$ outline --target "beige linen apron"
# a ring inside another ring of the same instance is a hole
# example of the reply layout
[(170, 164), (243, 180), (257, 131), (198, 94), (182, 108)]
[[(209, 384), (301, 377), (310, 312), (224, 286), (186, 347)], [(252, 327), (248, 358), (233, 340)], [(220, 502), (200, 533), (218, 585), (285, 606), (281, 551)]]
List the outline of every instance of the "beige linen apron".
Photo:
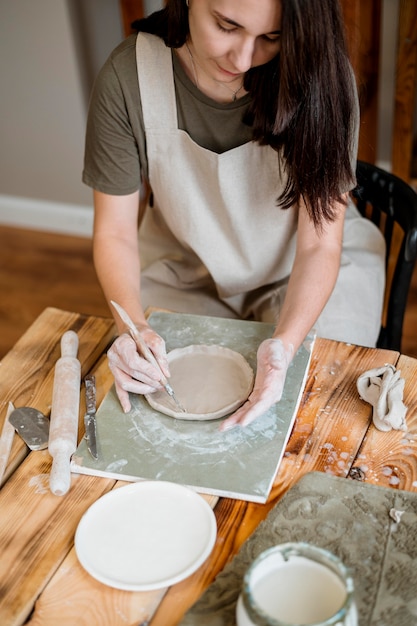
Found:
[[(279, 313), (295, 254), (298, 210), (292, 209), (284, 211), (276, 207), (276, 200), (286, 183), (279, 171), (278, 154), (270, 148), (250, 142), (221, 154), (214, 153), (197, 145), (186, 132), (178, 128), (171, 50), (157, 37), (142, 33), (137, 37), (137, 64), (147, 148), (149, 177), (154, 199), (153, 206), (146, 209), (139, 236), (142, 265), (141, 291), (144, 306), (161, 306), (176, 311), (233, 317), (253, 317), (271, 322)], [(370, 318), (369, 309), (351, 317), (347, 306), (355, 299), (357, 282), (367, 283), (359, 298), (370, 297), (372, 289), (363, 275), (375, 255), (374, 266), (370, 268), (371, 282), (375, 285), (375, 299), (368, 301), (370, 309), (376, 309), (370, 324), (373, 328), (372, 336), (377, 335), (380, 321), (383, 281), (383, 259), (380, 273), (379, 253), (383, 248), (379, 232), (370, 223), (371, 229), (362, 226), (369, 222), (357, 217), (353, 207), (348, 211), (350, 228), (346, 225), (345, 232), (360, 263), (358, 268), (346, 249), (337, 288), (332, 297), (334, 302), (320, 331), (324, 337), (336, 331), (338, 339), (355, 341), (354, 327)], [(369, 343), (369, 322), (365, 337)], [(347, 323), (349, 327), (347, 334), (342, 332)], [(368, 247), (368, 252), (361, 252), (361, 247)]]

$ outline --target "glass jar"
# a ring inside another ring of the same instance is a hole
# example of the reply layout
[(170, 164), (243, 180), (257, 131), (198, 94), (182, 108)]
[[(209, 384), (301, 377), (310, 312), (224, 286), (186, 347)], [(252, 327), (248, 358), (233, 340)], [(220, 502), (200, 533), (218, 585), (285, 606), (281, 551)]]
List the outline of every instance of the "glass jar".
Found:
[(353, 581), (343, 563), (332, 553), (307, 543), (287, 543), (275, 546), (263, 552), (249, 567), (244, 577), (242, 591), (237, 604), (236, 617), (238, 626), (357, 626), (358, 622), (355, 602)]

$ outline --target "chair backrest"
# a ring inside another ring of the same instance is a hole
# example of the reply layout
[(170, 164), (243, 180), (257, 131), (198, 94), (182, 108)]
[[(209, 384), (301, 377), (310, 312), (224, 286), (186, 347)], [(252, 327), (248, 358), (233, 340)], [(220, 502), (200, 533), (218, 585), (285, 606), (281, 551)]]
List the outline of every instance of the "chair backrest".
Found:
[(354, 201), (362, 215), (372, 220), (382, 231), (386, 242), (386, 263), (387, 277), (385, 311), (377, 346), (400, 351), (404, 316), (411, 279), (417, 256), (417, 193), (402, 179), (376, 166), (359, 160), (357, 166), (357, 186), (352, 193)]

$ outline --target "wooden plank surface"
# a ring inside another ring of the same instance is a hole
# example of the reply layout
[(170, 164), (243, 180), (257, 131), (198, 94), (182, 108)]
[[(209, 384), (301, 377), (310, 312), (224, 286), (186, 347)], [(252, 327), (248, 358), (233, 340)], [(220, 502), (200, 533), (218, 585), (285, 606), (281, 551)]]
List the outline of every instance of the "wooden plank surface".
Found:
[[(0, 563), (0, 580), (5, 581), (0, 599), (0, 623), (12, 626), (24, 623), (47, 626), (99, 623), (104, 626), (131, 623), (146, 623), (165, 593), (165, 589), (144, 593), (136, 593), (120, 591), (99, 583), (85, 572), (78, 561), (73, 545), (76, 528), (83, 514), (93, 502), (110, 490), (125, 485), (122, 481), (73, 474), (70, 492), (62, 498), (52, 495), (49, 490), (49, 475), (51, 467), (51, 458), (48, 451), (30, 452), (17, 468), (0, 494), (0, 545), (5, 546)], [(42, 374), (52, 379), (50, 383), (41, 385), (44, 393), (51, 395), (55, 362), (60, 355), (49, 335), (55, 332), (57, 340), (69, 327), (77, 331), (80, 339), (80, 359), (84, 376), (87, 371), (92, 371), (96, 378), (98, 405), (102, 400), (114, 382), (104, 352), (113, 334), (112, 321), (88, 318), (49, 309), (24, 337), (17, 352), (37, 368), (41, 366), (38, 360), (46, 356), (49, 366), (41, 367)], [(79, 439), (84, 435), (83, 418), (85, 410), (85, 396), (81, 393), (79, 420)], [(218, 498), (211, 496), (202, 496), (214, 507)], [(36, 355), (30, 351), (30, 346), (36, 346)], [(19, 360), (13, 353), (8, 360)], [(51, 347), (47, 352), (42, 343)], [(34, 341), (38, 337), (43, 337), (43, 341)]]
[[(53, 308), (47, 308), (37, 319), (0, 363), (0, 428), (5, 421), (9, 401), (16, 407), (31, 406), (49, 416), (51, 407), (54, 372), (55, 365), (60, 356), (60, 338), (66, 330), (73, 329), (79, 336), (79, 352), (78, 357), (82, 365), (82, 377), (86, 374), (101, 356), (114, 335), (114, 326), (111, 319), (85, 316), (75, 313), (64, 312)], [(29, 451), (21, 438), (16, 435), (13, 442), (11, 453), (4, 477), (5, 482)]]
[[(378, 441), (374, 440), (375, 430), (372, 424), (372, 407), (360, 399), (356, 390), (356, 378), (366, 370), (388, 363), (397, 364), (399, 355), (395, 352), (369, 349), (317, 339), (305, 392), (289, 442), (268, 503), (264, 505), (223, 498), (214, 507), (219, 530), (216, 545), (208, 560), (191, 577), (167, 590), (144, 593), (123, 592), (98, 583), (84, 571), (78, 561), (73, 547), (74, 533), (82, 515), (92, 503), (109, 490), (124, 485), (113, 480), (73, 474), (70, 492), (61, 498), (52, 495), (47, 487), (51, 461), (47, 451), (31, 452), (14, 473), (0, 492), (0, 545), (5, 546), (0, 564), (0, 577), (3, 582), (0, 604), (0, 624), (21, 625), (31, 613), (28, 625), (43, 626), (99, 623), (105, 626), (149, 623), (153, 626), (174, 626), (214, 579), (289, 487), (307, 472), (318, 470), (340, 476), (348, 476), (351, 469), (366, 460), (369, 468), (366, 480), (384, 482), (391, 487), (416, 488), (417, 475), (415, 442), (411, 434), (404, 438), (404, 433), (377, 433)], [(42, 336), (43, 340), (34, 341), (29, 332), (8, 360), (16, 367), (26, 361), (28, 349), (34, 363), (27, 375), (30, 382), (26, 398), (41, 396), (44, 407), (51, 396), (53, 380), (52, 370), (59, 355), (59, 338), (70, 326), (80, 335), (80, 357), (85, 371), (89, 362), (96, 376), (99, 403), (111, 386), (112, 379), (103, 353), (114, 329), (110, 320), (102, 320), (48, 310), (34, 328), (34, 336)], [(400, 356), (399, 366), (406, 381), (405, 401), (409, 403), (409, 433), (417, 427), (417, 360)], [(85, 408), (82, 394), (80, 422)], [(398, 485), (392, 483), (396, 476), (400, 478)], [(388, 475), (388, 469), (397, 469)]]
[[(53, 579), (36, 604), (34, 613), (26, 626), (74, 626), (90, 626), (95, 625), (106, 626), (142, 624), (146, 624), (158, 605), (166, 591), (165, 589), (152, 592), (136, 592), (116, 590), (106, 586), (93, 579), (84, 571), (79, 563), (73, 548)], [(65, 598), (65, 610), (63, 610), (63, 598)]]
[(373, 484), (410, 491), (417, 491), (417, 359), (401, 355), (397, 367), (405, 381), (404, 396), (404, 403), (407, 408), (406, 420), (407, 424), (407, 432), (395, 431), (383, 432), (371, 427), (366, 436), (354, 466), (358, 471), (358, 477)]
[(96, 481), (89, 477), (73, 476), (70, 492), (62, 500), (49, 491), (49, 475), (51, 467), (51, 459), (47, 451), (31, 453), (13, 474), (0, 493), (0, 544), (2, 548), (2, 556), (0, 562), (0, 577), (2, 581), (2, 596), (0, 602), (0, 623), (10, 626), (23, 624), (31, 611), (37, 598), (71, 548), (77, 524), (88, 507), (113, 486), (115, 481), (109, 480)]
[[(10, 626), (23, 623), (32, 610), (34, 602), (72, 546), (76, 526), (83, 512), (101, 495), (113, 486), (115, 481), (94, 481), (89, 477), (73, 476), (70, 492), (63, 499), (53, 495), (49, 489), (49, 476), (52, 460), (47, 450), (28, 453), (27, 445), (16, 435), (8, 470), (14, 470), (0, 492), (0, 544), (2, 548), (0, 563), (0, 577), (2, 581), (0, 601), (0, 623)], [(60, 338), (66, 330), (71, 329), (78, 333), (80, 343), (79, 354), (83, 376), (90, 371), (106, 349), (114, 333), (113, 323), (110, 319), (92, 318), (47, 308), (1, 363), (0, 394), (3, 420), (8, 400), (12, 401), (16, 407), (28, 405), (36, 408), (48, 415), (50, 411), (55, 363), (60, 355)], [(113, 381), (106, 365), (100, 370), (106, 373), (98, 382), (98, 392), (104, 394)], [(80, 417), (84, 414), (85, 404), (80, 405)]]
[[(89, 477), (93, 490), (92, 498), (88, 502), (84, 501), (70, 529), (65, 533), (67, 542), (63, 547), (62, 556), (55, 571), (51, 572), (52, 580), (40, 580), (35, 608), (27, 624), (43, 626), (70, 625), (76, 624), (80, 626), (95, 624), (102, 626), (112, 626), (119, 623), (123, 624), (146, 623), (165, 593), (165, 589), (154, 592), (137, 593), (115, 590), (95, 580), (81, 566), (77, 558), (73, 544), (76, 527), (82, 515), (92, 503), (112, 488), (119, 488), (129, 483), (94, 477)], [(113, 383), (113, 379), (109, 371), (106, 360), (102, 359), (100, 365), (94, 372), (97, 388), (97, 403), (99, 404)], [(65, 496), (60, 507), (62, 514), (74, 519), (73, 509), (74, 503)], [(72, 479), (76, 487), (79, 475), (72, 474)], [(65, 598), (66, 611), (62, 611), (63, 598)]]
[[(168, 589), (162, 589), (146, 592), (128, 592), (112, 588), (99, 582), (93, 578), (83, 569), (78, 560), (74, 547), (70, 551), (37, 601), (33, 613), (26, 626), (71, 626), (75, 623), (79, 626), (91, 626), (91, 624), (100, 624), (100, 626), (113, 626), (129, 624), (148, 624), (157, 607)], [(217, 498), (213, 496), (201, 496), (208, 501), (211, 506), (215, 505)], [(113, 488), (118, 488), (128, 484), (122, 481), (118, 481)], [(65, 598), (66, 612), (62, 612), (63, 597)], [(99, 482), (104, 480), (95, 478)]]
[(369, 427), (372, 415), (370, 406), (360, 400), (356, 390), (356, 380), (364, 371), (388, 363), (396, 364), (399, 356), (397, 352), (371, 349), (317, 339), (315, 345), (305, 392), (283, 460), (277, 474), (268, 504), (264, 505), (226, 499), (221, 499), (215, 509), (218, 526), (218, 537), (214, 551), (201, 569), (187, 580), (172, 587), (164, 597), (151, 622), (152, 626), (174, 626), (180, 622), (184, 614), (200, 596), (266, 516), (269, 511), (292, 485), (307, 472), (320, 471), (347, 477)]

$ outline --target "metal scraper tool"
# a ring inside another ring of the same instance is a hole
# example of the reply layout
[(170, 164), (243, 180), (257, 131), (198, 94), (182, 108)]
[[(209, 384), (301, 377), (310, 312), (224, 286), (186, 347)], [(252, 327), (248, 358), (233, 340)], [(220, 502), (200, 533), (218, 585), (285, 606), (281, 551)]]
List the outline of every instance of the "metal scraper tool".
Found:
[(49, 419), (41, 412), (31, 407), (21, 407), (13, 410), (9, 417), (9, 421), (31, 450), (41, 450), (47, 448), (49, 436)]
[(176, 397), (174, 392), (167, 379), (164, 375), (154, 355), (143, 339), (133, 322), (127, 313), (118, 303), (111, 301), (111, 303), (122, 320), (127, 326), (131, 335), (142, 355), (147, 361), (157, 368), (161, 375), (160, 381), (162, 385), (167, 393), (175, 403), (177, 407), (181, 412), (185, 413), (186, 411)]

